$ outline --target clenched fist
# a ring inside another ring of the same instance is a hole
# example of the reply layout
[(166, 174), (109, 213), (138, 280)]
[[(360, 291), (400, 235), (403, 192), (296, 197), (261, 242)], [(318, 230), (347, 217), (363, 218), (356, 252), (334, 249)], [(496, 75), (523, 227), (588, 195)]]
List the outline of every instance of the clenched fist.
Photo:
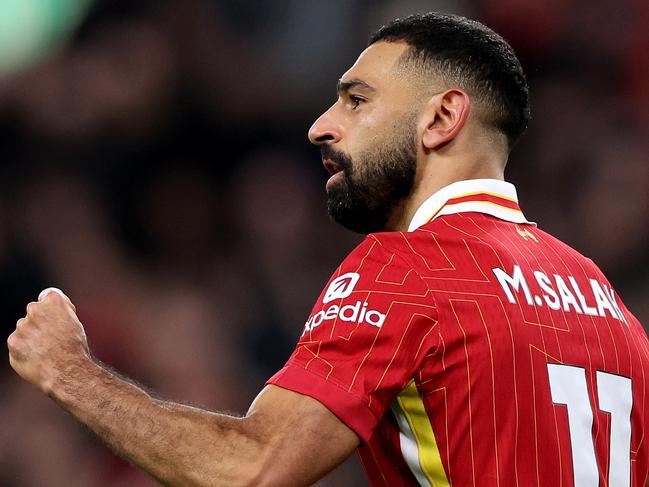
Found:
[(8, 338), (10, 364), (21, 377), (34, 385), (46, 394), (50, 395), (57, 382), (65, 379), (66, 375), (88, 363), (90, 357), (85, 330), (77, 317), (75, 307), (66, 295), (56, 288), (48, 288), (40, 294), (37, 302), (28, 303), (26, 316), (17, 322), (16, 329)]

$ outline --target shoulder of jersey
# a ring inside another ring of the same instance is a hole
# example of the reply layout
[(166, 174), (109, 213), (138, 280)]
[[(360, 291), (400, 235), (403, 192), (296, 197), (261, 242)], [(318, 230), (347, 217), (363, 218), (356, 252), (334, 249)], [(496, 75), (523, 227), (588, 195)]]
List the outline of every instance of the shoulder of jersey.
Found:
[(402, 252), (411, 253), (412, 251), (411, 243), (422, 240), (427, 240), (431, 238), (431, 233), (435, 238), (448, 239), (452, 239), (456, 237), (452, 229), (443, 224), (440, 225), (439, 219), (432, 221), (413, 231), (405, 231), (379, 232), (368, 234), (367, 238), (375, 241), (383, 246), (386, 250), (398, 253)]
[(458, 230), (451, 226), (446, 225), (444, 220), (455, 215), (445, 215), (425, 224), (413, 231), (393, 232), (378, 232), (369, 234), (367, 237), (376, 241), (380, 244), (387, 250), (397, 253), (412, 253), (412, 248), (411, 243), (413, 242), (430, 240), (432, 234), (436, 239), (450, 241), (471, 238), (466, 234), (461, 234)]
[(404, 252), (408, 253), (409, 248), (408, 241), (413, 232), (398, 232), (379, 232), (368, 234), (366, 238), (370, 241), (373, 241), (379, 244), (385, 251), (398, 254)]
[[(484, 234), (481, 235), (472, 231), (466, 232), (467, 221), (461, 215), (454, 214), (450, 215), (443, 215), (411, 232), (380, 232), (369, 234), (367, 238), (377, 241), (385, 250), (402, 256), (413, 254), (413, 246), (418, 248), (417, 244), (428, 241), (433, 237), (439, 243), (452, 244), (473, 241), (479, 244), (484, 242)], [(565, 255), (567, 254), (591, 267), (599, 269), (593, 261), (559, 239), (535, 226), (506, 222), (486, 215), (489, 220), (502, 223), (513, 228), (524, 228), (538, 238), (528, 240), (531, 245), (543, 245), (552, 247)], [(492, 238), (497, 242), (502, 242), (502, 235), (492, 232)], [(475, 230), (471, 221), (471, 230)], [(489, 228), (482, 228), (488, 232)]]
[[(435, 232), (431, 232), (428, 227), (425, 231), (420, 229), (412, 232), (380, 232), (369, 234), (366, 239), (368, 242), (375, 242), (381, 247), (379, 253), (383, 255), (386, 259), (393, 255), (404, 264), (412, 267), (413, 257), (416, 261), (422, 250), (430, 247), (432, 238), (449, 243), (454, 243), (453, 240), (460, 242), (460, 240), (450, 235), (439, 235)], [(394, 263), (399, 262), (395, 259)]]

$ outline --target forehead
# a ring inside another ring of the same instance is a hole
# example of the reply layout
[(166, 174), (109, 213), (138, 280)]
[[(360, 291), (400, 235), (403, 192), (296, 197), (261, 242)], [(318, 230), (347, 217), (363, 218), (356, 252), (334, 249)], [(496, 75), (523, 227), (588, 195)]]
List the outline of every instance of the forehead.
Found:
[(376, 88), (383, 87), (399, 77), (399, 70), (397, 68), (396, 63), (400, 56), (408, 49), (408, 45), (404, 42), (378, 42), (371, 45), (362, 52), (354, 64), (341, 76), (341, 81), (343, 82), (353, 79), (359, 79)]

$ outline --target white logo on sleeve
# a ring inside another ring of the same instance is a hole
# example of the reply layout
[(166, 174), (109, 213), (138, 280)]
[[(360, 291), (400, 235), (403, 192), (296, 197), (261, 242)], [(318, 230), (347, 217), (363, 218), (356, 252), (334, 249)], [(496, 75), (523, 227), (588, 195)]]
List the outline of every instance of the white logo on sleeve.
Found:
[(351, 295), (352, 292), (360, 277), (358, 273), (351, 272), (353, 273), (347, 273), (340, 276), (332, 281), (326, 291), (323, 299), (323, 303), (327, 303), (336, 299), (345, 298)]
[[(386, 314), (382, 313), (375, 309), (370, 309), (368, 301), (362, 301), (358, 300), (353, 304), (348, 304), (343, 306), (336, 304), (331, 304), (327, 309), (322, 309), (309, 317), (304, 328), (303, 335), (312, 331), (324, 323), (330, 321), (353, 322), (361, 324), (364, 323), (378, 328), (382, 327), (386, 319)], [(350, 297), (360, 277), (359, 273), (351, 272), (342, 275), (332, 281), (325, 292), (323, 299), (323, 303), (328, 303), (334, 300)]]

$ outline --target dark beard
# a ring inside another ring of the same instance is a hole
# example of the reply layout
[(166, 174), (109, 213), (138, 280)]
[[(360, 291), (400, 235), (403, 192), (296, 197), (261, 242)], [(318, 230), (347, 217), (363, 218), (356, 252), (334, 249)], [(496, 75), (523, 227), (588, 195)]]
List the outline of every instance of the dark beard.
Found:
[(320, 146), (323, 159), (329, 159), (342, 167), (344, 172), (343, 179), (328, 191), (327, 209), (329, 214), (335, 221), (351, 231), (366, 234), (384, 230), (396, 206), (412, 193), (414, 185), (416, 169), (416, 149), (413, 134), (405, 134), (400, 140), (396, 140), (391, 147), (385, 146), (378, 150), (364, 153), (354, 162), (350, 156), (327, 145)]

